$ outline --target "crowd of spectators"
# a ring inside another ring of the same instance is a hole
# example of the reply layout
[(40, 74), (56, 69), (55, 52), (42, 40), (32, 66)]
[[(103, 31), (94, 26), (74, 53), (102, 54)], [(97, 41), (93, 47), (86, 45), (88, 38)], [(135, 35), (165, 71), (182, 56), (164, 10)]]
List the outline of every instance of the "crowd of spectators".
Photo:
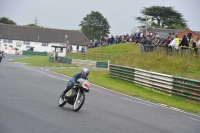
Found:
[[(178, 46), (184, 47), (189, 47), (194, 48), (195, 53), (197, 54), (197, 49), (198, 47), (200, 51), (200, 41), (199, 37), (190, 38), (190, 36), (188, 39), (188, 35), (183, 35), (182, 38), (178, 38), (178, 36), (173, 33), (175, 32), (169, 33), (164, 33), (169, 35), (165, 36), (160, 36), (160, 33), (158, 32), (154, 32), (148, 31), (146, 35), (141, 31), (139, 32), (135, 32), (134, 34), (128, 35), (130, 34), (122, 35), (116, 35), (115, 38), (112, 34), (110, 37), (102, 37), (99, 39), (95, 39), (90, 41), (90, 44), (86, 47), (82, 47), (82, 49), (80, 51), (83, 53), (85, 53), (87, 48), (92, 48), (105, 46), (117, 44), (121, 43), (134, 42), (135, 42), (135, 45), (139, 45), (141, 53), (147, 52), (151, 52), (155, 50), (158, 51), (161, 45), (166, 47), (167, 52), (172, 52), (173, 47), (176, 51), (178, 51), (180, 47)], [(70, 51), (73, 49), (70, 46), (67, 48), (69, 52)], [(77, 46), (77, 51), (79, 51), (79, 46)]]
[(112, 34), (111, 37), (101, 37), (98, 41), (98, 39), (91, 40), (89, 46), (88, 44), (88, 48), (92, 48), (106, 46), (116, 44), (129, 42), (133, 42), (135, 38), (135, 37), (136, 36), (132, 35), (126, 34), (128, 35), (116, 35), (115, 38)]
[(198, 48), (200, 51), (200, 42), (199, 37), (194, 37), (192, 38), (187, 35), (182, 35), (182, 38), (180, 38), (172, 32), (173, 33), (168, 33), (168, 36), (165, 38), (161, 36), (159, 36), (159, 33), (153, 33), (150, 31), (145, 35), (147, 36), (138, 36), (136, 43), (136, 45), (139, 45), (141, 53), (148, 52), (152, 52), (154, 50), (158, 51), (161, 45), (166, 47), (166, 52), (168, 53), (172, 53), (172, 49), (174, 48), (176, 52), (178, 52), (180, 47), (182, 51), (184, 49), (188, 50), (186, 49), (190, 48), (193, 48), (196, 56)]

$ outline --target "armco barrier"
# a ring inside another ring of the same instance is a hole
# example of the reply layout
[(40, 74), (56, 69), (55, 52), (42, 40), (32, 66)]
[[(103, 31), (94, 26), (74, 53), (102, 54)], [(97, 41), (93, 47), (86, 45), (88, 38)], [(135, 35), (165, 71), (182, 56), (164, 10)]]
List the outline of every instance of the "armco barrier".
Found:
[(110, 76), (116, 78), (124, 80), (129, 82), (134, 83), (134, 69), (132, 68), (121, 66), (113, 65), (108, 66), (110, 67)]
[(123, 66), (113, 65), (111, 64), (109, 65), (110, 69), (110, 76), (116, 78), (120, 79), (133, 83), (138, 84), (145, 87), (158, 91), (163, 92), (170, 95), (177, 96), (190, 100), (197, 102), (200, 102), (200, 81), (178, 77), (174, 77), (169, 75), (153, 72), (148, 71), (135, 68), (132, 68)]
[(60, 57), (60, 55), (58, 60), (60, 61), (58, 62), (70, 64), (72, 63), (72, 59), (70, 58)]
[(41, 52), (29, 51), (25, 51), (25, 49), (22, 53), (22, 55), (34, 55), (47, 56), (49, 54), (46, 52)]
[(173, 82), (172, 84), (173, 79), (172, 76), (164, 74), (156, 73), (157, 72), (152, 72), (148, 71), (135, 68), (134, 71), (135, 69), (134, 76), (134, 83), (137, 84), (159, 91), (169, 94), (171, 94), (173, 87)]
[(101, 68), (108, 68), (108, 62), (96, 62), (96, 67)]
[(54, 57), (53, 56), (49, 56), (49, 62), (54, 62)]
[(191, 79), (184, 78), (178, 77), (174, 77), (173, 86), (173, 95), (184, 97), (190, 99), (194, 101), (200, 101), (200, 81), (195, 80)]

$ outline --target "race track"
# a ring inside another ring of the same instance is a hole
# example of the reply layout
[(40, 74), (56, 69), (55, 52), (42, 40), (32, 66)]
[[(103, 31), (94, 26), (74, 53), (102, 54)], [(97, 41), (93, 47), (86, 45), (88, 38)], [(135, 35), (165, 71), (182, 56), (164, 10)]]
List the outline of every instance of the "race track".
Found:
[(40, 67), (35, 67), (27, 66), (23, 64), (10, 62), (10, 59), (19, 58), (23, 56), (7, 55), (5, 60), (4, 58), (0, 64), (0, 133), (200, 133), (200, 116), (184, 112), (176, 109), (170, 108), (157, 104), (130, 97), (125, 95), (110, 91), (104, 88), (99, 87), (95, 85), (91, 85), (91, 91), (86, 94), (86, 100), (84, 105), (78, 112), (74, 112), (71, 105), (67, 104), (62, 108), (58, 107), (57, 103), (58, 101), (58, 97), (65, 87), (69, 77), (49, 71)]

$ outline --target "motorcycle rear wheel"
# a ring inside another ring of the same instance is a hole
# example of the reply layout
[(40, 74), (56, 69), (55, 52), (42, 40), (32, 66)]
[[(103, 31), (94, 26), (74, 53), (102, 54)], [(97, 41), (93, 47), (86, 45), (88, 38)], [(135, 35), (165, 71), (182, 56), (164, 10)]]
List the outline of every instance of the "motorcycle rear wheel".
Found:
[(79, 96), (80, 97), (76, 99), (73, 105), (73, 109), (76, 113), (79, 109), (80, 111), (80, 109), (83, 105), (85, 100), (85, 95), (80, 94)]
[(58, 105), (59, 107), (63, 107), (66, 103), (66, 100), (65, 102), (61, 96), (60, 96), (58, 101)]

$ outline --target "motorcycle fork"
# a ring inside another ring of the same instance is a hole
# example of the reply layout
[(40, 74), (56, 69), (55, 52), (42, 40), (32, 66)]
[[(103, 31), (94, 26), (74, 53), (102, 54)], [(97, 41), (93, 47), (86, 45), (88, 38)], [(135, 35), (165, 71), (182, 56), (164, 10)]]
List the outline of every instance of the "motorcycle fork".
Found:
[(79, 89), (77, 94), (75, 102), (77, 102), (78, 98), (79, 100), (80, 93), (80, 89)]

